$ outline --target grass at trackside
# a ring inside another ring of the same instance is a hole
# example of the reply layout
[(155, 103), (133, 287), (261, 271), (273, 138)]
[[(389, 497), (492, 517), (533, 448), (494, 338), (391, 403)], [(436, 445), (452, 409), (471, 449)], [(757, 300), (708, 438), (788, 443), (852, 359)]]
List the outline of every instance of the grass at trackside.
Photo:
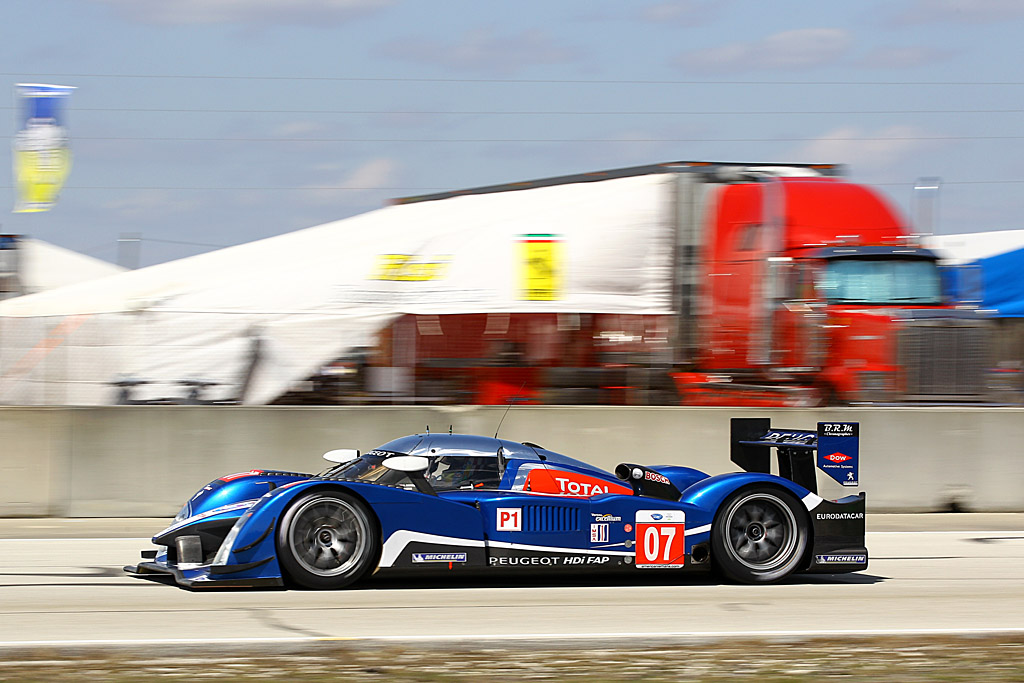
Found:
[(856, 683), (883, 680), (912, 683), (984, 681), (998, 683), (1024, 680), (1024, 636), (964, 638), (938, 637), (838, 637), (798, 641), (729, 641), (701, 644), (599, 643), (578, 643), (558, 648), (542, 644), (484, 644), (403, 646), (373, 642), (329, 643), (273, 654), (239, 650), (220, 652), (186, 650), (158, 653), (151, 650), (0, 651), (0, 681), (109, 681), (113, 683), (200, 680), (252, 680), (300, 683), (325, 680), (422, 682), (443, 681), (554, 681), (575, 680), (599, 683), (609, 681), (755, 681), (770, 683), (840, 681)]

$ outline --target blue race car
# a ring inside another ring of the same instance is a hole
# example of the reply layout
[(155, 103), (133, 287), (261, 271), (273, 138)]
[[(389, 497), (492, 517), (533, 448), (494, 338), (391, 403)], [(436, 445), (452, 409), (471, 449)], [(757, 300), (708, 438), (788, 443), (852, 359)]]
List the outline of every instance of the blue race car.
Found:
[[(424, 433), (398, 438), (370, 451), (338, 450), (324, 455), (333, 465), (316, 475), (258, 469), (222, 477), (203, 487), (185, 504), (171, 526), (152, 537), (157, 550), (143, 551), (143, 562), (124, 569), (137, 577), (171, 577), (184, 587), (295, 585), (315, 589), (341, 589), (375, 573), (406, 575), (538, 572), (668, 572), (715, 571), (724, 579), (745, 583), (774, 583), (796, 572), (839, 573), (866, 569), (864, 493), (827, 501), (817, 495), (815, 466), (842, 483), (857, 486), (858, 440), (857, 423), (819, 423), (817, 431), (772, 429), (768, 419), (732, 419), (731, 459), (745, 471), (712, 476), (688, 467), (620, 464), (614, 474), (532, 444), (474, 435)], [(779, 476), (771, 474), (771, 448), (777, 449)]]

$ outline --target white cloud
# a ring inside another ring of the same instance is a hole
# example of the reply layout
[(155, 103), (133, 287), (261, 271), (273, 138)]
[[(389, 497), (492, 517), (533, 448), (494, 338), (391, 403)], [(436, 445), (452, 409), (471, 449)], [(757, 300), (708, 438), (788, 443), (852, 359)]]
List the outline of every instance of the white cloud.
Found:
[(293, 138), (297, 139), (327, 135), (329, 131), (328, 127), (321, 123), (309, 121), (293, 121), (274, 127), (271, 133), (272, 137)]
[(845, 30), (830, 28), (811, 28), (781, 32), (756, 41), (731, 43), (711, 48), (686, 52), (676, 59), (676, 63), (693, 71), (718, 73), (759, 70), (805, 69), (833, 64), (848, 51), (854, 41)]
[(389, 43), (381, 47), (379, 52), (386, 56), (414, 62), (432, 64), (469, 71), (497, 73), (513, 73), (530, 66), (566, 63), (575, 60), (578, 56), (577, 50), (558, 43), (542, 30), (527, 30), (517, 34), (501, 35), (491, 28), (482, 28), (467, 32), (459, 41), (446, 44), (431, 40), (412, 38)]
[(155, 1), (139, 0), (94, 0), (110, 6), (137, 21), (156, 24), (260, 24), (267, 23), (316, 26), (340, 23), (355, 17), (375, 11), (394, 4), (395, 0), (159, 0)]
[(378, 158), (366, 162), (349, 173), (343, 180), (341, 185), (346, 187), (363, 188), (372, 188), (387, 187), (395, 182), (399, 169), (399, 165), (395, 160), (387, 158)]
[(992, 23), (1024, 18), (1024, 3), (1019, 0), (916, 0), (897, 16), (897, 24), (920, 24), (938, 22), (967, 23)]
[(718, 15), (722, 5), (722, 1), (696, 0), (668, 0), (643, 7), (639, 15), (645, 20), (656, 23), (666, 23), (687, 26), (695, 26), (705, 24)]
[(129, 192), (122, 198), (112, 200), (103, 203), (103, 209), (123, 220), (137, 222), (141, 227), (150, 223), (155, 215), (166, 216), (183, 214), (201, 209), (205, 205), (202, 201), (185, 193), (153, 189), (155, 190), (138, 190)]
[[(396, 160), (382, 157), (369, 160), (347, 171), (332, 163), (320, 165), (315, 169), (323, 173), (323, 180), (307, 183), (304, 201), (313, 204), (343, 206), (365, 201), (368, 196), (377, 195), (383, 192), (388, 196), (395, 195), (394, 187), (400, 184), (401, 167)], [(331, 190), (321, 188), (345, 188), (345, 189)]]
[(860, 65), (871, 68), (904, 68), (930, 65), (947, 60), (955, 51), (934, 48), (905, 46), (907, 47), (883, 47), (874, 49), (858, 61)]
[(855, 126), (847, 126), (836, 128), (813, 140), (803, 144), (791, 153), (784, 155), (795, 163), (841, 163), (850, 165), (860, 171), (876, 171), (885, 169), (919, 154), (926, 149), (931, 149), (943, 143), (942, 141), (920, 139), (929, 135), (926, 131), (913, 126), (894, 125), (872, 130), (868, 130)]

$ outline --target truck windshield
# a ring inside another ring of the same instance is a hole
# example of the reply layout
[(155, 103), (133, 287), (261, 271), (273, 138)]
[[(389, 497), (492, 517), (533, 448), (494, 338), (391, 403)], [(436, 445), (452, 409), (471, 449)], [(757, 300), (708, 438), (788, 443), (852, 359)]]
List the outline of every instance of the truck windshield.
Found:
[(935, 261), (924, 259), (872, 258), (852, 257), (829, 260), (819, 285), (825, 298), (834, 303), (883, 304), (942, 304), (942, 297), (939, 271)]

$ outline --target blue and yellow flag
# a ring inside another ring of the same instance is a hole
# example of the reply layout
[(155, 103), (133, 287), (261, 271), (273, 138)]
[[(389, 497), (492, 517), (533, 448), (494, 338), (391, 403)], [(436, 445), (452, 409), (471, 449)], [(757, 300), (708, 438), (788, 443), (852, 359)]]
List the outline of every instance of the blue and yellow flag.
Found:
[(72, 165), (64, 105), (75, 87), (37, 84), (16, 84), (16, 92), (19, 130), (13, 141), (13, 153), (14, 175), (17, 194), (14, 212), (35, 212), (46, 211), (54, 206)]

